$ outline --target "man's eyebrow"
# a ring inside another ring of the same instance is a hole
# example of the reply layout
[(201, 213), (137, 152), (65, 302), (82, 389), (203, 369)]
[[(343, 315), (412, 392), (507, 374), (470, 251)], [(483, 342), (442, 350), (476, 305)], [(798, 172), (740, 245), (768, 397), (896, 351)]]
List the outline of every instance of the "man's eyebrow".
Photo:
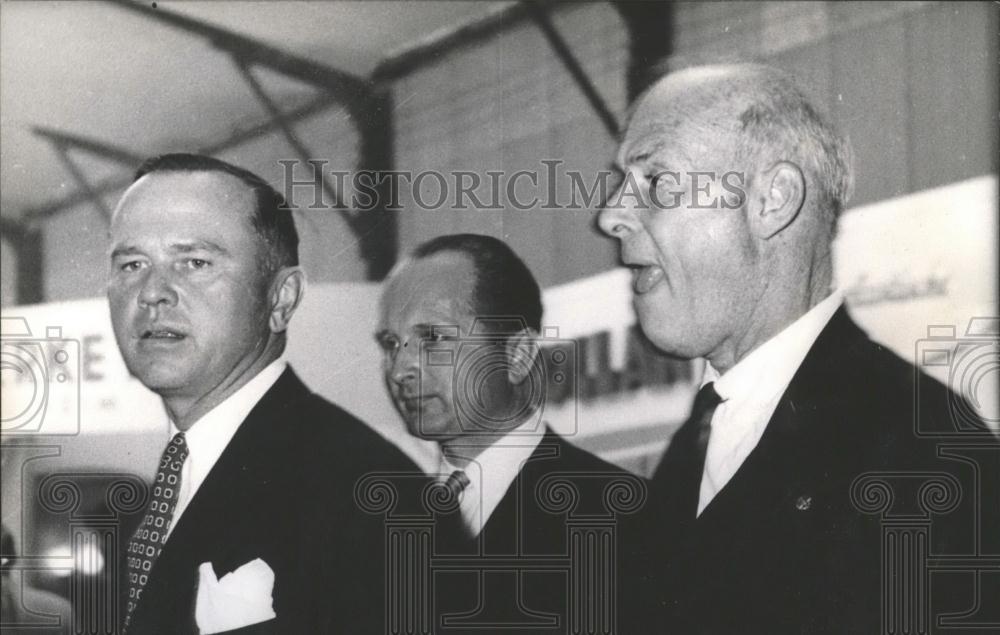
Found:
[(451, 324), (443, 322), (435, 322), (431, 323), (427, 322), (423, 322), (414, 325), (412, 329), (414, 332), (423, 333), (430, 333), (436, 330), (442, 331), (445, 330), (458, 330), (458, 324)]
[(649, 159), (652, 155), (652, 153), (648, 151), (643, 151), (638, 153), (632, 154), (626, 157), (626, 165), (632, 165), (638, 163), (643, 162)]
[(135, 247), (129, 246), (118, 246), (113, 249), (110, 254), (111, 259), (127, 256), (136, 255), (143, 253)]
[(228, 250), (214, 242), (203, 240), (197, 240), (195, 241), (172, 243), (169, 246), (171, 250), (182, 253), (187, 253), (195, 251), (207, 251), (220, 254), (229, 254)]

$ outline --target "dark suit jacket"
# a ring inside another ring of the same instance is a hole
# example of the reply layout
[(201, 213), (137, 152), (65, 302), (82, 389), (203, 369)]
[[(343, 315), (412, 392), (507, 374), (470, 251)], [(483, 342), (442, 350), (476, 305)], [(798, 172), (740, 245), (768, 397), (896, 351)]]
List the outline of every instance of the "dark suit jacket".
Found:
[(154, 566), (129, 630), (130, 635), (196, 633), (194, 617), (199, 564), (210, 561), (218, 578), (255, 559), (262, 558), (275, 573), (273, 604), (277, 617), (246, 632), (301, 633), (384, 633), (383, 564), (384, 546), (383, 520), (360, 511), (354, 500), (354, 483), (369, 470), (417, 471), (415, 466), (396, 448), (351, 415), (314, 394), (288, 369), (248, 415), (183, 513)]
[[(473, 566), (492, 563), (489, 571), (462, 570), (435, 573), (436, 633), (486, 632), (537, 633), (558, 634), (571, 632), (572, 594), (588, 606), (615, 600), (621, 553), (629, 539), (621, 510), (640, 506), (645, 496), (644, 480), (606, 462), (548, 431), (522, 468), (477, 538), (456, 541), (453, 520), (443, 515), (437, 520), (436, 553), (460, 556)], [(590, 536), (605, 535), (604, 559), (594, 564), (584, 544), (570, 538), (571, 527), (599, 527)], [(588, 562), (596, 567), (589, 570), (597, 584), (587, 590), (573, 586), (581, 577)], [(614, 608), (605, 612), (608, 620), (618, 619)], [(642, 500), (623, 502), (633, 494)], [(548, 559), (549, 569), (538, 567)], [(625, 499), (613, 500), (617, 492)]]
[[(647, 625), (665, 633), (882, 633), (882, 610), (911, 611), (906, 597), (880, 598), (880, 568), (892, 567), (908, 544), (883, 541), (883, 519), (914, 523), (931, 522), (926, 549), (931, 555), (999, 551), (998, 484), (982, 482), (978, 501), (973, 488), (977, 470), (970, 462), (939, 456), (940, 439), (918, 437), (915, 430), (955, 430), (955, 395), (867, 337), (840, 308), (819, 336), (781, 399), (761, 439), (736, 474), (696, 520), (685, 521), (673, 511), (674, 491), (654, 478), (652, 497), (662, 538), (651, 547), (650, 562), (656, 562), (642, 577), (654, 612), (641, 616)], [(972, 587), (972, 575), (935, 573), (931, 590), (934, 611), (973, 609), (978, 591)], [(972, 444), (989, 480), (996, 475), (997, 442), (979, 433)], [(957, 491), (945, 493), (936, 513), (921, 485), (929, 479), (960, 484)], [(974, 544), (975, 508), (981, 506), (980, 547)]]

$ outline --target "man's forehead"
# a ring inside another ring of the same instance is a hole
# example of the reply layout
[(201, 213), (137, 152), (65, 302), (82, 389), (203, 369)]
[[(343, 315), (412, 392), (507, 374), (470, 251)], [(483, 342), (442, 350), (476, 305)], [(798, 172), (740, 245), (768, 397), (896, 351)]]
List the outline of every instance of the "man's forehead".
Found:
[(745, 84), (755, 76), (755, 72), (750, 65), (707, 65), (690, 67), (673, 72), (659, 79), (646, 90), (640, 98), (640, 104), (649, 101), (678, 101), (686, 99), (698, 99), (706, 93), (720, 95), (728, 91), (736, 91), (740, 85)]
[(467, 256), (454, 252), (442, 252), (427, 257), (407, 260), (390, 276), (383, 298), (383, 308), (391, 312), (417, 313), (423, 311), (451, 312), (468, 304), (474, 289), (475, 278), (473, 262)]
[(112, 215), (112, 228), (126, 216), (138, 214), (145, 216), (154, 215), (165, 219), (173, 215), (195, 214), (203, 216), (206, 223), (229, 216), (244, 216), (249, 219), (255, 208), (256, 202), (253, 192), (237, 178), (225, 173), (209, 171), (160, 171), (144, 175), (127, 189)]
[(738, 119), (726, 116), (735, 106), (722, 97), (726, 91), (719, 88), (732, 82), (732, 71), (727, 67), (709, 67), (674, 73), (658, 81), (641, 96), (632, 113), (617, 160), (624, 165), (650, 157), (666, 156), (686, 161), (710, 151), (716, 146), (719, 139)]
[(619, 162), (624, 165), (641, 162), (647, 158), (661, 154), (671, 147), (676, 147), (678, 140), (685, 128), (685, 118), (677, 103), (664, 94), (647, 94), (638, 105), (632, 115), (618, 157)]
[(692, 126), (680, 121), (660, 118), (646, 121), (636, 120), (635, 125), (630, 125), (624, 140), (619, 149), (617, 160), (621, 166), (625, 168), (650, 162), (662, 167), (669, 168), (677, 167), (679, 162), (691, 162), (691, 157), (702, 153), (707, 147), (700, 136), (692, 132)]

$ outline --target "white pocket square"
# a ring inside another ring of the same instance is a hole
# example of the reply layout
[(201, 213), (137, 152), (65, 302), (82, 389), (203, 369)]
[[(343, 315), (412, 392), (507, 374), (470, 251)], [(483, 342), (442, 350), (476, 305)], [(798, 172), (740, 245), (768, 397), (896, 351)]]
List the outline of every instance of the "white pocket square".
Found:
[(199, 581), (195, 611), (196, 622), (201, 635), (208, 635), (252, 625), (275, 618), (272, 595), (275, 577), (273, 572), (259, 557), (217, 580), (211, 561), (199, 565)]

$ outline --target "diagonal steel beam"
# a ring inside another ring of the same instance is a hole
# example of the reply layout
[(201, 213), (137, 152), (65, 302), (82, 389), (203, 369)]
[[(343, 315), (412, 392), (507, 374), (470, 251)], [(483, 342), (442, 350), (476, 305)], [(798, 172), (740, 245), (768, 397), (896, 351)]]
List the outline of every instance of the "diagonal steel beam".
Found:
[[(278, 123), (269, 120), (236, 133), (217, 143), (193, 150), (199, 154), (214, 155), (227, 151), (234, 147), (279, 129)], [(55, 215), (64, 210), (88, 199), (86, 193), (78, 191), (65, 196), (25, 210), (25, 216), (37, 219), (42, 219)], [(284, 114), (286, 121), (293, 122), (320, 112), (329, 107), (334, 101), (328, 94), (324, 93), (308, 103)], [(132, 181), (131, 175), (110, 178), (94, 185), (93, 190), (100, 194), (107, 194), (126, 188)]]
[[(310, 153), (303, 143), (299, 139), (285, 115), (270, 97), (246, 63), (238, 57), (233, 57), (236, 67), (270, 117), (275, 123), (301, 162), (307, 165), (310, 158)], [(344, 206), (340, 195), (321, 171), (318, 173), (322, 188), (327, 195), (333, 201), (334, 207), (342, 212), (350, 225), (351, 216)]]
[(246, 63), (266, 67), (288, 76), (316, 86), (328, 91), (355, 113), (365, 105), (372, 88), (372, 83), (368, 80), (277, 48), (258, 40), (178, 13), (128, 0), (102, 0), (113, 5), (204, 38), (213, 46), (238, 57)]
[(105, 220), (110, 220), (112, 211), (108, 208), (100, 194), (94, 190), (89, 181), (80, 169), (69, 156), (67, 148), (59, 144), (54, 144), (54, 149), (61, 163), (76, 183), (79, 190), (83, 192), (86, 197), (97, 209)]
[[(385, 170), (391, 163), (391, 141), (386, 132), (391, 126), (391, 97), (387, 91), (377, 89), (374, 80), (362, 78), (287, 52), (255, 39), (177, 13), (127, 0), (103, 0), (106, 2), (203, 38), (213, 46), (228, 53), (236, 60), (238, 69), (271, 116), (270, 124), (257, 129), (250, 139), (275, 129), (281, 131), (302, 160), (308, 161), (308, 151), (295, 134), (291, 123), (295, 118), (282, 112), (268, 95), (251, 71), (251, 66), (261, 66), (320, 88), (330, 99), (344, 105), (358, 128), (361, 139), (360, 168), (368, 170)], [(323, 188), (343, 214), (360, 245), (361, 254), (368, 266), (368, 278), (380, 280), (394, 263), (396, 246), (385, 247), (385, 236), (395, 236), (396, 216), (383, 210), (351, 214), (325, 176), (321, 175)], [(131, 179), (112, 179), (97, 186), (91, 185), (65, 152), (65, 146), (59, 145), (60, 159), (77, 181), (80, 191), (57, 202), (27, 211), (32, 218), (38, 219), (53, 215), (64, 209), (74, 201), (91, 200), (107, 213), (101, 197), (102, 193), (127, 186)], [(206, 154), (216, 154), (222, 147), (201, 150)], [(231, 137), (223, 146), (235, 145), (236, 141)]]
[(130, 167), (136, 167), (144, 160), (143, 156), (99, 140), (42, 126), (36, 126), (31, 129), (34, 134), (65, 148), (79, 149), (123, 164)]
[(533, 0), (527, 0), (526, 5), (529, 13), (549, 42), (554, 51), (575, 81), (611, 136), (617, 139), (619, 132), (619, 126), (616, 118), (594, 85), (566, 42), (557, 30), (549, 17), (546, 7), (540, 3)]
[[(333, 202), (333, 206), (342, 216), (358, 242), (360, 254), (367, 266), (367, 276), (369, 280), (381, 280), (396, 262), (395, 235), (396, 218), (394, 213), (383, 209), (362, 211), (351, 210), (344, 204), (341, 193), (336, 190), (322, 170), (315, 171), (325, 195)], [(391, 122), (380, 116), (380, 113), (387, 116), (392, 112), (386, 96), (378, 102), (373, 101), (364, 118), (356, 120), (360, 138), (359, 167), (374, 171), (387, 169), (391, 159), (391, 140), (388, 134)], [(252, 71), (243, 60), (234, 56), (234, 61), (240, 73), (271, 118), (276, 124), (300, 161), (307, 165), (311, 157), (308, 149), (295, 132), (293, 125), (278, 106), (270, 97)], [(380, 197), (388, 196), (384, 185), (377, 185), (376, 189)], [(386, 245), (389, 236), (393, 245)]]
[(76, 183), (78, 191), (95, 206), (105, 220), (110, 220), (111, 210), (106, 204), (100, 192), (98, 192), (80, 167), (75, 163), (70, 155), (70, 150), (77, 149), (124, 164), (130, 168), (134, 168), (142, 162), (142, 157), (136, 154), (100, 141), (78, 135), (58, 131), (50, 128), (38, 126), (32, 128), (32, 132), (50, 143), (60, 162)]

